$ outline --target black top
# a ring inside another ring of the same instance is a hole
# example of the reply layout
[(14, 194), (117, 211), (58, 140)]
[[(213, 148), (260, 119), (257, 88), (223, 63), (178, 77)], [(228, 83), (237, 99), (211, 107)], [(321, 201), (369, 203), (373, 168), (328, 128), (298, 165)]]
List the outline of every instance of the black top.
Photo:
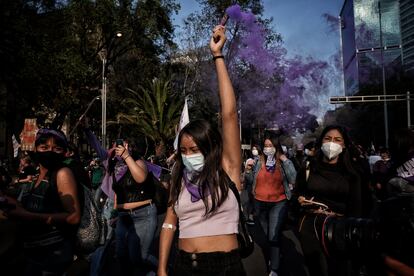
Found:
[(348, 172), (344, 166), (339, 163), (335, 164), (329, 164), (321, 161), (319, 162), (313, 162), (309, 165), (310, 172), (308, 180), (306, 182), (306, 167), (303, 168), (298, 175), (296, 184), (298, 194), (304, 196), (308, 199), (314, 196), (314, 200), (326, 204), (332, 211), (349, 216), (360, 216), (362, 211), (361, 192), (360, 180), (355, 176)]
[(146, 179), (143, 183), (137, 183), (133, 178), (129, 170), (125, 174), (118, 182), (114, 181), (112, 187), (117, 197), (117, 204), (122, 204), (126, 203), (144, 201), (149, 199), (153, 199), (155, 192), (155, 188), (152, 177), (154, 176), (149, 172)]
[(28, 177), (29, 175), (34, 176), (36, 175), (36, 168), (30, 165), (25, 167), (20, 171), (18, 178), (19, 176), (19, 179), (24, 179)]
[[(26, 210), (36, 213), (55, 213), (64, 212), (64, 210), (56, 187), (55, 181), (50, 181), (44, 180), (35, 188), (35, 179), (29, 185), (25, 186), (21, 193), (21, 203)], [(72, 228), (67, 225), (51, 225), (44, 222), (36, 221), (25, 221), (23, 226), (21, 229), (23, 232), (23, 238), (25, 247), (38, 247), (47, 246), (58, 243), (65, 239), (69, 234), (73, 234)]]

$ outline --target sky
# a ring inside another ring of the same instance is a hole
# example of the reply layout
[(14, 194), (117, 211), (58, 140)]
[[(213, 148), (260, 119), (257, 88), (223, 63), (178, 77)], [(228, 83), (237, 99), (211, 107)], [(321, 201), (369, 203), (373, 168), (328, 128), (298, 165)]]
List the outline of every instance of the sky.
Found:
[[(273, 26), (275, 31), (281, 34), (288, 57), (293, 57), (297, 55), (304, 57), (310, 57), (314, 60), (331, 63), (331, 57), (339, 53), (340, 47), (339, 29), (333, 32), (331, 26), (323, 15), (328, 14), (334, 17), (338, 17), (342, 8), (344, 0), (262, 0), (264, 7), (264, 18), (273, 18)], [(328, 90), (312, 97), (317, 105), (310, 112), (317, 116), (318, 120), (321, 120), (327, 110), (336, 108), (329, 103), (329, 96), (343, 96), (342, 79), (338, 73), (332, 80)], [(173, 23), (176, 27), (177, 34), (180, 32), (180, 25), (183, 21), (190, 13), (201, 9), (196, 0), (177, 0), (181, 5), (181, 9), (177, 15), (173, 17)], [(337, 68), (339, 72), (342, 68)]]
[[(335, 34), (329, 31), (328, 25), (322, 14), (327, 13), (338, 17), (344, 1), (345, 0), (263, 0), (264, 8), (264, 17), (268, 18), (273, 17), (273, 24), (276, 31), (282, 35), (286, 49), (288, 50), (288, 55), (292, 56), (296, 55), (311, 56), (315, 58), (325, 60), (330, 56), (339, 50), (339, 32)], [(173, 22), (179, 32), (180, 23), (192, 12), (200, 9), (199, 4), (194, 0), (178, 0), (181, 5), (181, 9), (177, 15), (173, 17)]]

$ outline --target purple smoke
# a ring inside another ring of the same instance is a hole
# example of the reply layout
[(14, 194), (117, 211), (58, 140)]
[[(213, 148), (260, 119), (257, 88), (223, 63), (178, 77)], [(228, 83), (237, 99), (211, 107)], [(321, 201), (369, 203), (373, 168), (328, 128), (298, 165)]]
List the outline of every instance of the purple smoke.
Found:
[[(269, 43), (268, 35), (272, 35), (263, 24), (259, 22), (251, 12), (242, 11), (239, 5), (235, 5), (228, 8), (226, 12), (230, 18), (228, 25), (238, 31), (235, 35), (229, 38), (228, 64), (233, 84), (241, 100), (242, 124), (246, 127), (259, 125), (269, 127), (277, 126), (289, 131), (304, 131), (312, 127), (316, 117), (321, 118), (329, 105), (327, 101), (328, 91), (332, 91), (333, 79), (337, 79), (337, 71), (334, 65), (335, 58), (330, 62), (301, 57), (288, 58), (286, 55), (287, 51), (278, 40)], [(205, 84), (217, 84), (210, 70), (202, 70), (200, 74)], [(210, 90), (216, 92), (216, 85)]]
[(266, 31), (263, 26), (263, 25), (256, 21), (256, 17), (250, 12), (245, 12), (241, 10), (240, 6), (236, 4), (226, 9), (226, 12), (234, 23), (239, 25), (242, 29), (242, 35), (237, 44), (236, 49), (238, 58), (251, 64), (261, 64), (255, 68), (268, 75), (272, 75), (277, 67), (277, 59), (275, 59), (275, 55), (269, 50), (264, 48), (266, 41)]

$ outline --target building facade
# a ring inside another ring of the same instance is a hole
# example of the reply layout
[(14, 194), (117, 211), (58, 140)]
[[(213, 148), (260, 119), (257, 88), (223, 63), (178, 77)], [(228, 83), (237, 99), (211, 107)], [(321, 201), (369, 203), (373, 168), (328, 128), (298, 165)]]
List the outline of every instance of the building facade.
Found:
[(391, 83), (397, 81), (403, 69), (403, 52), (401, 32), (400, 7), (400, 1), (396, 0), (345, 0), (340, 16), (341, 22), (341, 34), (342, 54), (345, 94), (348, 96), (359, 94), (386, 94), (387, 83)]
[(403, 59), (404, 69), (406, 73), (412, 76), (414, 75), (414, 0), (400, 0), (400, 10), (401, 32), (402, 43), (403, 55)]

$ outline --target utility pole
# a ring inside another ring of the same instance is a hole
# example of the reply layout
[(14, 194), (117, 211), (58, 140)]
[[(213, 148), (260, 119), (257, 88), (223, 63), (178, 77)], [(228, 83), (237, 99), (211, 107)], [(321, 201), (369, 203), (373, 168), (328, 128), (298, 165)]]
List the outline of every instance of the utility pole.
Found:
[[(385, 76), (386, 78), (385, 71), (384, 50), (383, 40), (382, 21), (381, 8), (381, 4), (379, 0), (378, 5), (379, 22), (380, 36), (380, 51), (381, 55), (382, 73), (382, 85), (384, 98), (386, 95), (386, 83)], [(384, 104), (384, 120), (385, 140), (385, 144), (388, 149), (389, 145), (389, 135), (388, 116), (387, 101), (384, 101), (383, 106)]]
[(107, 93), (107, 81), (105, 69), (106, 69), (107, 57), (107, 53), (106, 49), (102, 49), (100, 53), (100, 57), (102, 61), (102, 79), (101, 100), (102, 104), (101, 125), (101, 131), (102, 147), (106, 149), (106, 113)]

